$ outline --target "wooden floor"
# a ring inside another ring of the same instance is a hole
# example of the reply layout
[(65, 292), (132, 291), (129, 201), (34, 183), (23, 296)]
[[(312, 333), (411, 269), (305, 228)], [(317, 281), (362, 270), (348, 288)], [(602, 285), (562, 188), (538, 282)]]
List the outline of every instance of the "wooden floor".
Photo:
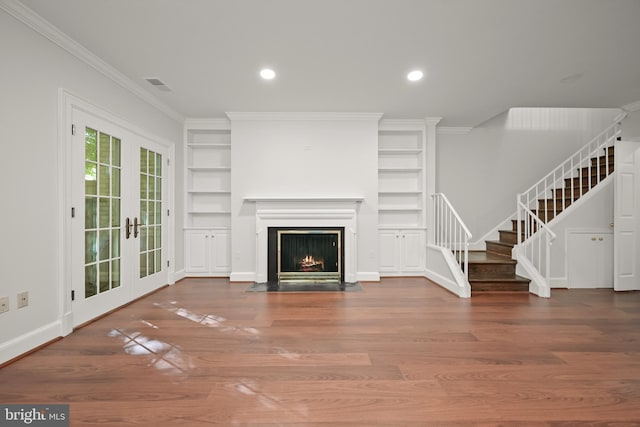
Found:
[(134, 303), (79, 330), (69, 336), (0, 370), (0, 403), (70, 403), (72, 426), (111, 425), (195, 426), (204, 425), (312, 426), (539, 425), (640, 425), (640, 292), (614, 293), (610, 290), (556, 290), (550, 300), (517, 293), (477, 294), (471, 300), (460, 299), (423, 279), (386, 279), (379, 283), (364, 283), (362, 293), (245, 293), (246, 284), (230, 284), (225, 279), (187, 279)]

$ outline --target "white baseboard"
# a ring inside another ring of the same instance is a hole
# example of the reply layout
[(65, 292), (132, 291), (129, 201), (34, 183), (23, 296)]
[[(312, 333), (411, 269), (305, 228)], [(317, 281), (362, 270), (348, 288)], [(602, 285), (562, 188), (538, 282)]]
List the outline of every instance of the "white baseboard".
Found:
[(435, 284), (447, 290), (457, 296), (461, 297), (468, 297), (461, 295), (461, 290), (457, 283), (433, 271), (427, 270), (426, 269), (424, 277), (431, 281)]
[(232, 272), (230, 275), (230, 282), (255, 282), (256, 280), (256, 273), (254, 272)]
[(172, 273), (169, 278), (169, 284), (174, 284), (178, 281), (182, 280), (186, 277), (186, 273), (184, 269), (182, 269)]
[(380, 280), (380, 276), (379, 272), (357, 272), (357, 281), (366, 281), (379, 282)]
[(554, 278), (550, 278), (550, 288), (559, 288), (557, 289), (565, 288), (565, 289), (569, 288), (568, 281), (566, 277), (558, 277)]
[(62, 321), (55, 321), (6, 342), (0, 344), (0, 364), (6, 362), (30, 351), (37, 347), (62, 336), (66, 335), (62, 330)]

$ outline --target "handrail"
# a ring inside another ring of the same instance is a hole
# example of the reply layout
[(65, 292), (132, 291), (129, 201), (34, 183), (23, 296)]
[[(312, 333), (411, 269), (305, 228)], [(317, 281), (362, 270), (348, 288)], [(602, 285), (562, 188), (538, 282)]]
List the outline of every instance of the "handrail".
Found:
[[(543, 215), (538, 215), (545, 223), (554, 218), (548, 211), (558, 212), (580, 197), (594, 185), (610, 174), (610, 164), (611, 154), (607, 148), (612, 146), (617, 136), (621, 134), (620, 123), (629, 113), (623, 112), (615, 118), (614, 122), (593, 138), (566, 160), (524, 192), (519, 195), (518, 200), (530, 208), (540, 200), (544, 200), (537, 211), (543, 211)], [(566, 186), (557, 184), (573, 178), (575, 185), (571, 185), (569, 193), (566, 190)], [(604, 149), (604, 165), (601, 165), (598, 152)], [(550, 191), (554, 190), (557, 186), (560, 194), (551, 194), (551, 200), (548, 199)], [(594, 166), (591, 159), (595, 157), (597, 159)], [(557, 206), (560, 197), (561, 206)], [(574, 177), (576, 170), (578, 175)]]
[(472, 234), (462, 220), (460, 216), (448, 199), (444, 193), (436, 193), (431, 196), (434, 200), (434, 216), (435, 222), (434, 245), (450, 250), (457, 256), (455, 257), (466, 279), (468, 282), (468, 250), (469, 244)]
[[(517, 227), (518, 245), (517, 250), (518, 256), (524, 256), (543, 278), (545, 282), (544, 286), (549, 287), (550, 280), (551, 260), (550, 256), (551, 254), (550, 248), (557, 235), (538, 216), (518, 200), (517, 223)], [(544, 234), (545, 240), (543, 246), (542, 237)], [(521, 228), (524, 224), (524, 230)]]
[[(612, 172), (610, 163), (613, 155), (609, 148), (613, 146), (616, 139), (621, 133), (621, 121), (629, 114), (625, 110), (616, 117), (612, 123), (557, 167), (523, 193), (516, 195), (517, 215), (517, 249), (518, 257), (523, 257), (535, 270), (535, 274), (544, 277), (544, 286), (548, 289), (550, 285), (550, 247), (556, 235), (547, 224), (555, 218), (557, 213), (564, 210)], [(531, 209), (537, 203), (535, 212)], [(604, 155), (599, 154), (600, 150), (604, 150)], [(542, 240), (543, 234), (545, 238), (544, 246)], [(551, 192), (551, 199), (547, 198)]]

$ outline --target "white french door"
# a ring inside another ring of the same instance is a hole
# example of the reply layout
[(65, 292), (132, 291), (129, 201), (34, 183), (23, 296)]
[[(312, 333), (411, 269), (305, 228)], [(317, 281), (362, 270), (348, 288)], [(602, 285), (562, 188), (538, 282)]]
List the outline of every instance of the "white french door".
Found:
[(614, 201), (614, 291), (640, 290), (640, 142), (620, 141), (615, 144), (615, 169), (616, 175)]
[(72, 196), (73, 216), (71, 230), (73, 325), (77, 326), (118, 307), (167, 283), (166, 252), (163, 246), (166, 241), (166, 210), (162, 199), (166, 193), (167, 151), (165, 147), (111, 122), (73, 108), (72, 119), (75, 131), (72, 137)]

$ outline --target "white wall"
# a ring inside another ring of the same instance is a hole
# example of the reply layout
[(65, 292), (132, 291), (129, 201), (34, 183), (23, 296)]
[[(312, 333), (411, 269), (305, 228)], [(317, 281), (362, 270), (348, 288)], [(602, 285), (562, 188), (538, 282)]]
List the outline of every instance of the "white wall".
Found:
[(585, 200), (578, 205), (559, 221), (553, 224), (552, 229), (557, 237), (551, 247), (551, 262), (550, 279), (552, 287), (580, 287), (580, 283), (570, 283), (568, 275), (568, 262), (572, 262), (567, 250), (568, 234), (573, 231), (586, 230), (598, 230), (602, 232), (607, 231), (613, 233), (613, 229), (610, 225), (614, 222), (614, 175), (601, 187), (593, 190), (591, 195), (585, 196)]
[[(57, 325), (61, 315), (59, 304), (61, 286), (58, 282), (60, 200), (57, 179), (59, 175), (57, 146), (58, 88), (65, 88), (71, 93), (90, 102), (159, 137), (181, 144), (183, 126), (151, 106), (0, 9), (0, 51), (3, 57), (0, 72), (0, 141), (2, 148), (0, 163), (3, 207), (0, 211), (0, 220), (2, 224), (0, 254), (0, 296), (10, 296), (11, 311), (0, 315), (0, 363), (50, 339), (60, 335)], [(16, 310), (16, 294), (24, 291), (29, 292), (29, 307)], [(182, 264), (182, 232), (176, 232), (176, 261)], [(176, 198), (176, 211), (181, 213), (182, 187), (179, 182)], [(176, 158), (176, 177), (182, 177), (182, 161)], [(181, 230), (182, 218), (176, 218), (177, 227)], [(177, 155), (182, 151), (179, 145), (176, 150)]]
[(635, 110), (637, 111), (630, 112), (622, 123), (622, 140), (627, 141), (640, 141), (640, 110)]
[(512, 109), (471, 130), (467, 135), (439, 134), (437, 148), (437, 191), (445, 193), (473, 234), (473, 240), (479, 239), (515, 211), (516, 194), (524, 191), (552, 170), (612, 122), (613, 118), (619, 113), (619, 109), (591, 109), (528, 108), (524, 109)]
[(377, 150), (378, 118), (358, 119), (338, 118), (328, 114), (326, 119), (308, 120), (301, 116), (291, 115), (292, 119), (283, 118), (277, 119), (235, 119), (232, 114), (231, 151), (231, 179), (232, 277), (248, 277), (256, 271), (256, 254), (255, 203), (244, 201), (244, 197), (308, 197), (312, 196), (345, 197), (364, 197), (358, 211), (357, 262), (357, 272), (378, 272), (377, 227)]

